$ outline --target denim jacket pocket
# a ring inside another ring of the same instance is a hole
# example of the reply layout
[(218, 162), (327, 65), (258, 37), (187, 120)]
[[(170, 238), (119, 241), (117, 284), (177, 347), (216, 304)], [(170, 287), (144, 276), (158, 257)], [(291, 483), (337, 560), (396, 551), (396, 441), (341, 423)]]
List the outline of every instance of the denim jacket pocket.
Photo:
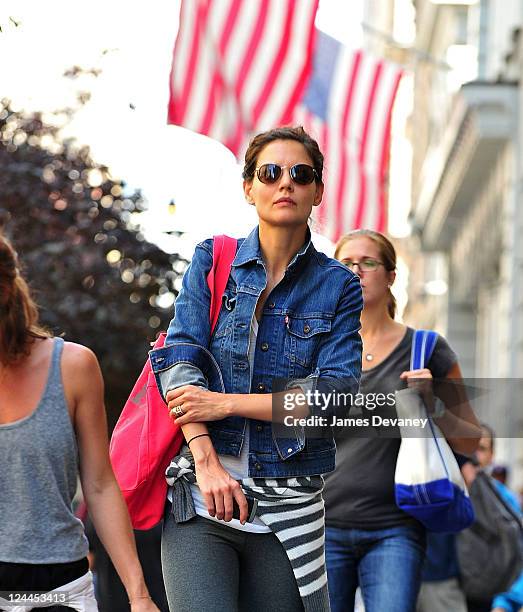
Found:
[(305, 368), (311, 368), (313, 364), (315, 353), (319, 343), (323, 337), (323, 334), (331, 332), (331, 319), (325, 316), (323, 317), (315, 316), (309, 317), (306, 315), (295, 316), (288, 315), (285, 317), (286, 329), (286, 333), (284, 349), (284, 354), (292, 363), (296, 363)]

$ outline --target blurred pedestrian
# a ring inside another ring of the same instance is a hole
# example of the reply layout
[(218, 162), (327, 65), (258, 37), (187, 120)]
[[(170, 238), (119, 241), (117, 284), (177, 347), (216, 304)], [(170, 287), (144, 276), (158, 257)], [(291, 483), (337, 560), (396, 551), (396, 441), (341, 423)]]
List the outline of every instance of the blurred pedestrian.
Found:
[[(513, 582), (507, 591), (496, 595), (491, 599), (483, 601), (467, 600), (468, 612), (518, 612), (523, 606), (523, 570), (518, 578)], [(473, 466), (471, 462), (467, 466), (467, 484), (471, 486), (477, 473), (478, 469), (492, 475), (495, 455), (495, 431), (486, 423), (481, 423), (482, 435), (476, 454), (477, 466)], [(522, 518), (522, 509), (517, 495), (505, 484), (492, 476), (491, 480), (501, 498), (512, 510), (516, 515)]]
[(495, 431), (486, 423), (481, 423), (482, 436), (479, 443), (476, 453), (475, 453), (479, 467), (493, 478), (497, 488), (504, 498), (510, 500), (510, 505), (515, 508), (520, 512), (520, 503), (517, 494), (510, 489), (506, 484), (506, 470), (504, 474), (505, 483), (501, 477), (496, 478), (494, 475), (497, 467), (494, 463), (495, 451)]
[(502, 484), (506, 485), (509, 475), (509, 467), (502, 465), (495, 465), (492, 469), (491, 474), (492, 478), (498, 481)]
[[(467, 612), (467, 604), (465, 594), (460, 584), (460, 576), (455, 533), (427, 533), (427, 540), (426, 555), (422, 570), (422, 580), (417, 602), (417, 612), (446, 612), (450, 610), (454, 612)], [(454, 453), (461, 469), (469, 463), (469, 457)]]
[[(370, 426), (349, 437), (347, 431), (341, 431), (337, 437), (336, 470), (327, 476), (324, 495), (326, 504), (326, 549), (330, 599), (332, 612), (348, 612), (353, 610), (355, 589), (360, 585), (367, 612), (407, 612), (415, 610), (425, 550), (425, 529), (421, 524), (398, 508), (395, 501), (394, 483), (396, 462), (401, 441), (399, 431), (384, 430)], [(449, 378), (461, 381), (461, 373), (456, 356), (444, 338), (440, 335), (426, 369), (409, 371), (413, 330), (395, 320), (396, 302), (390, 290), (396, 275), (396, 253), (393, 245), (383, 234), (368, 230), (356, 230), (342, 237), (337, 243), (335, 257), (360, 276), (364, 300), (364, 309), (362, 314), (363, 366), (360, 393), (364, 398), (381, 394), (385, 397), (413, 381)], [(461, 432), (459, 437), (449, 437), (449, 443), (455, 451), (470, 453), (475, 450), (479, 436), (477, 422), (468, 404), (460, 407), (459, 418), (443, 405), (441, 414), (432, 413), (443, 432), (454, 431), (459, 423)], [(393, 418), (397, 417), (395, 407), (374, 405), (362, 408), (362, 416), (380, 415)], [(433, 410), (434, 400), (430, 390), (426, 395), (429, 410)]]
[(467, 612), (466, 598), (460, 586), (459, 579), (459, 570), (456, 547), (456, 535), (451, 533), (427, 533), (427, 545), (426, 556), (422, 571), (422, 581), (417, 603), (417, 612)]
[[(2, 592), (41, 591), (48, 593), (61, 588), (68, 600), (55, 592), (53, 601), (57, 608), (89, 612), (97, 610), (91, 574), (88, 567), (88, 544), (81, 521), (74, 516), (72, 506), (78, 475), (97, 530), (124, 582), (133, 612), (157, 612), (157, 608), (150, 599), (137, 556), (128, 514), (109, 462), (107, 429), (103, 398), (103, 383), (96, 356), (85, 347), (55, 338), (38, 324), (38, 311), (19, 269), (15, 251), (6, 238), (0, 235), (0, 465), (0, 583)], [(29, 610), (32, 606), (10, 606), (18, 612)]]
[[(209, 315), (210, 295), (205, 282), (212, 263), (212, 240), (198, 244), (177, 299), (166, 342), (183, 352), (163, 353), (157, 369), (172, 415), (181, 425), (193, 457), (184, 448), (173, 477), (173, 511), (167, 516), (162, 541), (162, 559), (169, 605), (176, 612), (239, 610), (252, 612), (328, 610), (324, 549), (323, 473), (334, 469), (335, 444), (328, 429), (324, 438), (307, 439), (301, 428), (290, 428), (280, 437), (273, 432), (273, 378), (292, 380), (288, 396), (292, 399), (320, 380), (330, 389), (341, 381), (356, 391), (360, 375), (361, 343), (358, 332), (362, 299), (358, 276), (314, 248), (307, 223), (313, 207), (321, 204), (323, 157), (316, 142), (301, 128), (278, 128), (255, 136), (247, 149), (243, 174), (245, 199), (256, 208), (260, 223), (239, 245), (223, 299), (223, 305), (214, 334), (210, 335)], [(223, 381), (225, 393), (209, 391), (201, 369), (210, 359)], [(187, 496), (179, 500), (180, 475), (192, 470), (193, 462), (196, 477)], [(244, 490), (253, 506), (257, 518), (246, 523), (248, 506)], [(239, 520), (232, 519), (234, 502), (239, 506)], [(151, 358), (155, 370), (154, 352)]]

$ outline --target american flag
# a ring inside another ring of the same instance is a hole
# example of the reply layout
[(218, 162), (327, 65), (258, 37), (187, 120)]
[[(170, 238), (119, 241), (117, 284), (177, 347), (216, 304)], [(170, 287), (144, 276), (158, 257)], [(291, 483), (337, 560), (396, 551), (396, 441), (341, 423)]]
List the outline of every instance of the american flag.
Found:
[(334, 241), (350, 229), (367, 228), (385, 232), (387, 223), (387, 178), (391, 114), (402, 71), (398, 66), (359, 50), (352, 50), (318, 30), (315, 47), (313, 69), (305, 95), (294, 111), (293, 121), (302, 125), (317, 140), (325, 156), (324, 182), (325, 186), (323, 201), (317, 210), (318, 231)]
[(252, 133), (292, 122), (294, 110), (303, 96), (312, 68), (315, 16), (319, 0), (182, 0), (178, 35), (176, 40), (170, 82), (170, 96), (167, 121), (209, 136), (224, 143), (235, 155), (240, 156), (248, 138)]
[(240, 157), (251, 134), (279, 125), (300, 124), (317, 139), (325, 156), (325, 193), (322, 204), (317, 210), (318, 231), (333, 240), (352, 228), (365, 227), (383, 231), (386, 226), (387, 195), (386, 191), (391, 111), (402, 72), (397, 66), (359, 51), (352, 51), (313, 27), (318, 0), (182, 0), (178, 36), (175, 44), (170, 83), (168, 121), (219, 140)]

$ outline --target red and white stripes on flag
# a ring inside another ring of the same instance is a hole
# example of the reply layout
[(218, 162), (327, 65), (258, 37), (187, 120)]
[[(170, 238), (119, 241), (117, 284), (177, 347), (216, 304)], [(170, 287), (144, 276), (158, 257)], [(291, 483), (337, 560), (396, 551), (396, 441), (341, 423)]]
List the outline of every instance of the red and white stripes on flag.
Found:
[(178, 35), (175, 46), (170, 83), (168, 122), (180, 125), (220, 141), (238, 156), (251, 133), (291, 122), (294, 110), (302, 96), (311, 71), (315, 16), (319, 0), (182, 0)]
[(301, 124), (318, 141), (325, 156), (325, 169), (324, 174), (325, 192), (322, 204), (317, 210), (318, 231), (334, 241), (350, 229), (363, 228), (385, 231), (387, 223), (387, 178), (391, 114), (402, 71), (398, 66), (358, 50), (351, 50), (319, 31), (315, 49), (314, 68), (308, 88), (302, 101), (295, 110), (294, 121)]
[(322, 204), (317, 210), (318, 231), (335, 242), (344, 232), (357, 228), (387, 229), (387, 172), (392, 109), (402, 72), (398, 66), (360, 51), (350, 50), (334, 39), (313, 27), (318, 0), (182, 0), (179, 31), (175, 46), (171, 77), (168, 121), (209, 136), (225, 144), (239, 158), (249, 137), (254, 133), (280, 125), (301, 124), (318, 141), (325, 156), (325, 192)]

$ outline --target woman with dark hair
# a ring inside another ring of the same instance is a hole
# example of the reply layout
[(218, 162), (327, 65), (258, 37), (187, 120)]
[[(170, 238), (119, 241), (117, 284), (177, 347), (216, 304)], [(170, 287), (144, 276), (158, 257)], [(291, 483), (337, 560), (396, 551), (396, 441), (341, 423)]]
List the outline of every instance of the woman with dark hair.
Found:
[[(337, 452), (336, 470), (327, 477), (325, 489), (326, 517), (326, 549), (330, 599), (333, 612), (348, 612), (353, 609), (355, 592), (360, 585), (366, 612), (407, 612), (415, 610), (425, 549), (425, 531), (421, 524), (398, 508), (395, 501), (394, 482), (396, 463), (401, 440), (398, 430), (369, 426), (348, 437), (349, 429), (336, 436)], [(364, 306), (362, 317), (363, 362), (360, 392), (363, 397), (388, 397), (404, 386), (437, 379), (449, 378), (460, 381), (461, 374), (456, 355), (443, 337), (439, 336), (427, 367), (421, 370), (410, 370), (411, 347), (414, 330), (395, 320), (396, 302), (390, 290), (396, 275), (396, 254), (393, 244), (382, 234), (369, 230), (355, 230), (342, 237), (336, 245), (335, 258), (359, 275), (363, 292)], [(479, 428), (470, 407), (465, 403), (445, 410), (432, 414), (454, 450), (465, 454), (474, 452), (479, 438)], [(397, 418), (395, 407), (378, 405), (362, 407), (362, 417), (380, 416)]]
[[(173, 504), (166, 517), (162, 546), (164, 575), (170, 608), (178, 612), (213, 611), (328, 610), (324, 553), (323, 474), (334, 469), (335, 445), (329, 430), (324, 437), (307, 437), (302, 426), (280, 428), (276, 409), (278, 397), (274, 379), (286, 379), (286, 401), (305, 397), (304, 392), (318, 387), (331, 390), (341, 386), (356, 391), (360, 373), (361, 345), (358, 330), (362, 301), (358, 277), (338, 262), (315, 250), (307, 223), (313, 207), (321, 204), (323, 157), (316, 142), (301, 128), (278, 128), (255, 136), (246, 152), (243, 176), (245, 199), (256, 208), (260, 224), (239, 244), (222, 301), (222, 308), (214, 333), (210, 334), (209, 313), (210, 294), (205, 281), (212, 264), (212, 240), (199, 244), (185, 274), (166, 342), (169, 351), (152, 355), (152, 363), (172, 415), (182, 427), (188, 445), (167, 471), (172, 477), (169, 496)], [(202, 371), (215, 372), (217, 380), (223, 380), (223, 393), (208, 389), (211, 377)], [(188, 495), (180, 495), (183, 478), (194, 471)], [(239, 518), (232, 518), (236, 503)], [(316, 410), (312, 405), (301, 414)]]
[(0, 591), (0, 609), (30, 610), (39, 603), (48, 602), (49, 608), (90, 612), (98, 610), (87, 560), (88, 546), (81, 521), (74, 516), (72, 506), (79, 473), (83, 492), (95, 527), (111, 557), (127, 590), (132, 612), (158, 612), (150, 598), (138, 559), (128, 514), (109, 461), (107, 428), (103, 397), (103, 382), (96, 356), (85, 347), (55, 338), (38, 324), (38, 311), (18, 267), (16, 253), (6, 238), (0, 235), (0, 465)]

